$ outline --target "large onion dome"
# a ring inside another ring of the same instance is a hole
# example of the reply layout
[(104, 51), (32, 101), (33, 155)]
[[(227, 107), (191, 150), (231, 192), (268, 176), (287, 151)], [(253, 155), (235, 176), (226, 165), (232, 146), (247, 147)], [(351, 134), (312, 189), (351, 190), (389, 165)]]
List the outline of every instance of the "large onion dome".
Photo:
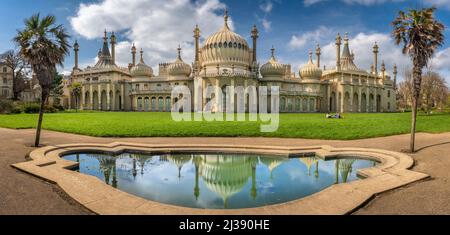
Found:
[(223, 28), (206, 39), (203, 47), (201, 50), (202, 62), (202, 66), (217, 66), (217, 64), (224, 65), (234, 65), (238, 67), (243, 67), (247, 68), (250, 64), (250, 52), (248, 44), (244, 38), (238, 34), (230, 30), (228, 23), (228, 14), (226, 10), (224, 18), (225, 18), (225, 24)]
[(135, 77), (152, 77), (153, 75), (153, 70), (150, 66), (146, 65), (143, 59), (143, 51), (141, 48), (140, 54), (141, 52), (141, 56), (140, 61), (136, 66), (132, 67), (131, 71), (130, 71), (132, 76)]
[(189, 65), (182, 60), (181, 55), (181, 49), (182, 48), (178, 47), (178, 55), (176, 61), (168, 66), (168, 69), (167, 69), (169, 76), (188, 76), (190, 75), (192, 70), (190, 65)]
[(230, 156), (209, 156), (204, 159), (202, 167), (202, 174), (203, 180), (208, 189), (220, 196), (224, 199), (225, 209), (227, 206), (227, 202), (229, 198), (239, 192), (244, 188), (252, 174), (252, 166), (250, 161), (246, 158)]
[(322, 75), (322, 70), (319, 68), (313, 63), (312, 56), (312, 52), (309, 52), (309, 59), (308, 63), (304, 67), (300, 69), (300, 76), (304, 79), (320, 79), (320, 78)]
[(281, 76), (284, 75), (285, 71), (285, 67), (282, 64), (278, 63), (276, 59), (274, 54), (275, 50), (273, 47), (271, 50), (272, 51), (272, 55), (269, 61), (265, 64), (261, 66), (260, 71), (262, 76), (265, 77)]

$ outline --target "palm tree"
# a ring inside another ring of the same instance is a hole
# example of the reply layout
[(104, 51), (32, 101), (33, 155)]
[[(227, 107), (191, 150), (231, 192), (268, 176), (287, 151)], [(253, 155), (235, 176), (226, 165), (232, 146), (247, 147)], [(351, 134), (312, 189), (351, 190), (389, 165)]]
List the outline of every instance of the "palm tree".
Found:
[(407, 55), (411, 58), (413, 65), (413, 93), (412, 116), (411, 138), (410, 145), (410, 151), (415, 152), (415, 140), (416, 122), (418, 103), (420, 96), (422, 77), (422, 70), (426, 67), (433, 56), (437, 48), (443, 45), (444, 41), (444, 25), (436, 20), (434, 16), (434, 11), (437, 9), (433, 7), (431, 8), (424, 8), (420, 10), (415, 10), (411, 9), (407, 13), (400, 11), (398, 16), (392, 23), (394, 28), (392, 34), (397, 45), (403, 44), (403, 53)]
[(79, 101), (80, 100), (78, 100), (81, 94), (82, 86), (80, 83), (73, 83), (70, 88), (71, 92), (75, 99), (75, 107), (76, 111), (78, 111)]
[(70, 45), (68, 43), (69, 36), (66, 31), (63, 25), (56, 25), (56, 18), (51, 15), (41, 18), (40, 14), (36, 14), (25, 20), (25, 28), (21, 31), (19, 30), (14, 40), (18, 45), (23, 58), (30, 64), (42, 90), (41, 95), (41, 102), (38, 122), (35, 142), (35, 146), (39, 147), (41, 129), (45, 102), (49, 95), (56, 72), (56, 65), (62, 65), (65, 57), (69, 52)]

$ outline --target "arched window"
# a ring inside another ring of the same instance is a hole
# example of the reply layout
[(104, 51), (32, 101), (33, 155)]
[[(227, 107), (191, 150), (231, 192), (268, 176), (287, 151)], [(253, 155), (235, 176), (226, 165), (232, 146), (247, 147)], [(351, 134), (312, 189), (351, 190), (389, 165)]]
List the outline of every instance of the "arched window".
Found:
[(222, 48), (222, 42), (221, 42), (218, 44), (219, 48)]
[(242, 47), (241, 43), (239, 43), (238, 46), (239, 49), (243, 48)]
[(237, 43), (235, 41), (234, 46), (234, 48), (237, 48)]
[(217, 43), (214, 43), (214, 48), (217, 48)]
[(3, 73), (6, 73), (7, 71), (7, 67), (3, 67)]
[(224, 48), (227, 48), (228, 47), (228, 43), (226, 41), (224, 44)]
[(5, 76), (3, 79), (3, 84), (7, 84), (7, 78)]
[(170, 97), (166, 97), (166, 112), (170, 112), (171, 110), (171, 98)]
[(161, 113), (164, 109), (164, 101), (163, 97), (159, 97), (158, 102), (158, 109)]
[(230, 41), (228, 46), (231, 48), (233, 47), (232, 41), (231, 43)]
[(388, 92), (387, 97), (390, 98), (391, 96), (391, 91), (389, 89)]

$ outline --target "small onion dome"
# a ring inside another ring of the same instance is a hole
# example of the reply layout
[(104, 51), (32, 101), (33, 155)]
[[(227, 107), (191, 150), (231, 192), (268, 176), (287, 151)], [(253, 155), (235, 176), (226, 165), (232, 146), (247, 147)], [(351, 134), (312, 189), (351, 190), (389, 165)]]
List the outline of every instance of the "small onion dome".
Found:
[(307, 64), (301, 69), (300, 70), (300, 76), (304, 79), (320, 79), (320, 78), (322, 75), (322, 70), (316, 66), (313, 62), (312, 57), (312, 52), (310, 52), (309, 55), (309, 60)]
[(153, 75), (153, 70), (150, 66), (146, 65), (143, 59), (143, 51), (141, 48), (140, 54), (141, 52), (141, 56), (140, 61), (136, 66), (132, 67), (131, 71), (131, 75), (134, 77), (143, 77), (141, 76), (148, 77), (152, 77)]
[(277, 62), (274, 54), (275, 50), (273, 47), (271, 50), (272, 51), (272, 55), (269, 61), (265, 64), (261, 66), (260, 70), (261, 74), (263, 77), (272, 76), (280, 76), (284, 75), (285, 71), (285, 67), (281, 64)]
[(184, 62), (181, 57), (181, 49), (182, 48), (178, 47), (178, 56), (175, 62), (169, 65), (168, 68), (168, 72), (169, 76), (189, 76), (191, 73), (191, 66)]

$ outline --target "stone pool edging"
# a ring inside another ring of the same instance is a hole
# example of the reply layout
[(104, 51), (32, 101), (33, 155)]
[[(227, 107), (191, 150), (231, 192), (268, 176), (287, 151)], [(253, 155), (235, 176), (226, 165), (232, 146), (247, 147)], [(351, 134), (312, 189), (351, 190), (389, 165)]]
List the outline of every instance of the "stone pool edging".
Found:
[[(340, 215), (350, 213), (376, 195), (429, 177), (428, 175), (409, 170), (414, 164), (414, 160), (406, 154), (378, 149), (354, 148), (336, 148), (329, 146), (314, 146), (293, 148), (287, 147), (244, 145), (166, 144), (144, 144), (116, 142), (108, 144), (74, 144), (50, 146), (38, 149), (30, 153), (31, 161), (11, 165), (20, 170), (58, 185), (71, 197), (83, 206), (97, 214), (104, 215), (272, 215)], [(78, 152), (121, 153), (127, 151), (168, 153), (179, 151), (243, 153), (271, 154), (280, 156), (299, 155), (314, 153), (325, 159), (353, 156), (364, 159), (376, 160), (381, 163), (374, 167), (359, 170), (358, 174), (365, 177), (365, 179), (342, 184), (333, 185), (315, 194), (294, 201), (257, 208), (223, 210), (211, 209), (197, 209), (174, 206), (152, 201), (138, 197), (111, 187), (96, 177), (83, 174), (70, 170), (78, 166), (78, 163), (62, 159), (60, 156)]]

